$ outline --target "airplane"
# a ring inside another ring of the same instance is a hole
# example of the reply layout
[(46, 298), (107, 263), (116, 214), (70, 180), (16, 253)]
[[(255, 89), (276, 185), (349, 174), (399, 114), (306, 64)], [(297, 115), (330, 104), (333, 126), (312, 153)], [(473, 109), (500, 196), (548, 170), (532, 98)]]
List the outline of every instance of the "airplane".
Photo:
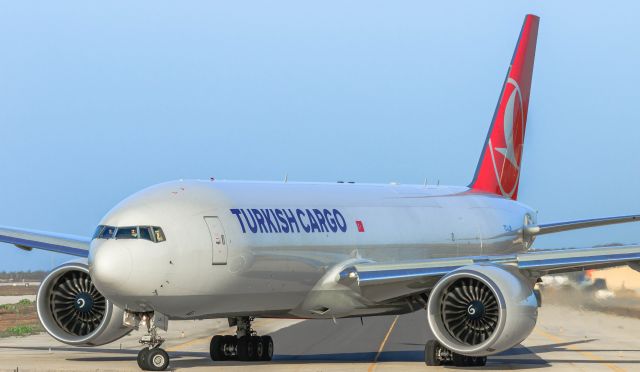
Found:
[(532, 245), (538, 235), (640, 220), (640, 215), (634, 215), (540, 224), (535, 210), (517, 200), (539, 20), (535, 15), (526, 15), (474, 176), (469, 186), (291, 182), (249, 182), (209, 180), (180, 180), (151, 186), (124, 199), (103, 217), (91, 238), (0, 226), (0, 240), (26, 250), (39, 249), (77, 256), (51, 271), (42, 282), (37, 295), (37, 313), (46, 331), (58, 341), (75, 346), (96, 346), (110, 343), (139, 328), (147, 332), (139, 339), (143, 346), (136, 359), (142, 370), (165, 371), (171, 360), (161, 347), (164, 341), (158, 330), (167, 330), (169, 320), (227, 318), (230, 327), (236, 326), (236, 336), (213, 335), (210, 345), (211, 360), (270, 361), (275, 350), (271, 336), (260, 336), (251, 328), (254, 318), (328, 319), (403, 314), (426, 308), (427, 321), (435, 339), (425, 344), (425, 365), (483, 366), (489, 356), (512, 348), (529, 336), (535, 326), (541, 299), (534, 285), (546, 274), (628, 265), (640, 272), (640, 247), (636, 246), (536, 250)]

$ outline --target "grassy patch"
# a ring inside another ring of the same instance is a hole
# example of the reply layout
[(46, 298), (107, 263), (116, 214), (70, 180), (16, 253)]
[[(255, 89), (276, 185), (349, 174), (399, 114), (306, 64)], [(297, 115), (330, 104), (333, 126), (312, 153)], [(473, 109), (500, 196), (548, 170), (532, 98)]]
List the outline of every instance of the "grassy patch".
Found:
[(0, 305), (0, 337), (21, 336), (25, 336), (42, 332), (44, 331), (37, 318), (36, 306), (35, 302), (27, 299), (23, 299), (18, 302), (19, 303)]
[(44, 331), (41, 325), (37, 324), (31, 325), (21, 325), (7, 328), (6, 330), (0, 333), (0, 337), (7, 337), (16, 336), (21, 337), (39, 333)]
[(5, 312), (14, 312), (29, 308), (30, 307), (35, 304), (35, 301), (32, 301), (27, 299), (23, 299), (18, 302), (19, 303), (13, 304), (6, 304), (0, 305), (0, 311)]

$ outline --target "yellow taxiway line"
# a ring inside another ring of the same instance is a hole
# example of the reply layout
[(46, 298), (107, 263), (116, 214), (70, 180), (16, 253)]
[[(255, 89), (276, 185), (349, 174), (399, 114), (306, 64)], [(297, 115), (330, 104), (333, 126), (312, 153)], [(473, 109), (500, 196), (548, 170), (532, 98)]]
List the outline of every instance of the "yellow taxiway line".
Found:
[[(567, 345), (566, 348), (572, 351), (576, 352), (589, 359), (593, 361), (603, 362), (602, 364), (607, 367), (611, 370), (617, 372), (625, 372), (625, 369), (612, 364), (604, 362), (605, 360), (601, 357), (594, 354), (588, 351), (580, 350), (576, 349), (574, 345)], [(538, 328), (535, 332), (544, 337), (556, 343), (566, 343), (568, 340), (563, 339), (557, 336), (542, 330)]]
[(394, 329), (399, 318), (399, 316), (396, 316), (393, 321), (380, 345), (375, 357), (373, 361), (370, 365), (368, 369), (368, 372), (372, 372), (375, 370), (376, 364), (378, 360), (380, 355), (384, 348), (387, 342), (389, 337)]

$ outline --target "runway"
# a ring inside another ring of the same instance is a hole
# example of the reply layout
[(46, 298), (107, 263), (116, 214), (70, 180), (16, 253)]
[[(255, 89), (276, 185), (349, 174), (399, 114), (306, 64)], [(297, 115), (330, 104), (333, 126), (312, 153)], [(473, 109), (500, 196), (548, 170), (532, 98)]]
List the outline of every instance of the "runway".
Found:
[[(397, 317), (393, 316), (359, 319), (299, 321), (263, 319), (254, 322), (254, 328), (262, 334), (271, 334), (275, 343), (275, 359), (270, 363), (212, 362), (208, 353), (209, 341), (212, 334), (230, 334), (234, 330), (227, 327), (226, 320), (189, 321), (171, 322), (165, 347), (172, 358), (170, 368), (189, 371), (208, 370), (215, 366), (219, 370), (248, 370), (256, 368), (273, 371), (421, 371), (427, 369), (423, 361), (424, 342), (431, 336), (425, 321), (425, 312), (419, 312)], [(505, 353), (489, 358), (486, 370), (523, 369), (555, 369), (590, 371), (629, 371), (640, 370), (640, 319), (623, 317), (551, 305), (541, 308), (539, 322), (532, 335), (519, 346)], [(140, 333), (135, 332), (119, 341), (98, 348), (74, 348), (58, 343), (45, 334), (19, 338), (0, 339), (0, 370), (36, 370), (113, 371), (138, 370), (135, 359), (139, 346), (137, 340)], [(454, 367), (437, 367), (429, 370), (450, 369)]]

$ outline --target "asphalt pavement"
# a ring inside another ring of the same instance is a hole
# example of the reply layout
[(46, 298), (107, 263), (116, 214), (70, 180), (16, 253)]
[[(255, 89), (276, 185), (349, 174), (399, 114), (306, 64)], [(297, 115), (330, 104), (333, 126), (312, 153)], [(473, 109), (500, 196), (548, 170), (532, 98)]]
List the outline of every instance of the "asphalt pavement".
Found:
[[(461, 368), (449, 367), (426, 367), (423, 360), (424, 343), (431, 337), (423, 310), (412, 314), (359, 319), (317, 320), (302, 321), (296, 320), (258, 319), (253, 326), (262, 334), (271, 334), (275, 343), (275, 356), (272, 362), (212, 362), (208, 355), (209, 341), (212, 334), (232, 334), (234, 330), (228, 327), (225, 320), (187, 321), (171, 322), (165, 346), (171, 357), (170, 368), (181, 370), (229, 370), (252, 371), (256, 369), (275, 371), (415, 371)], [(500, 355), (490, 357), (484, 370), (505, 370), (540, 369), (594, 371), (640, 371), (640, 319), (606, 314), (567, 307), (550, 305), (542, 308), (537, 328), (522, 344)], [(19, 338), (0, 339), (0, 370), (39, 371), (138, 371), (135, 359), (140, 346), (137, 341), (142, 332), (135, 332), (114, 343), (94, 348), (77, 348), (58, 343), (45, 334)]]

